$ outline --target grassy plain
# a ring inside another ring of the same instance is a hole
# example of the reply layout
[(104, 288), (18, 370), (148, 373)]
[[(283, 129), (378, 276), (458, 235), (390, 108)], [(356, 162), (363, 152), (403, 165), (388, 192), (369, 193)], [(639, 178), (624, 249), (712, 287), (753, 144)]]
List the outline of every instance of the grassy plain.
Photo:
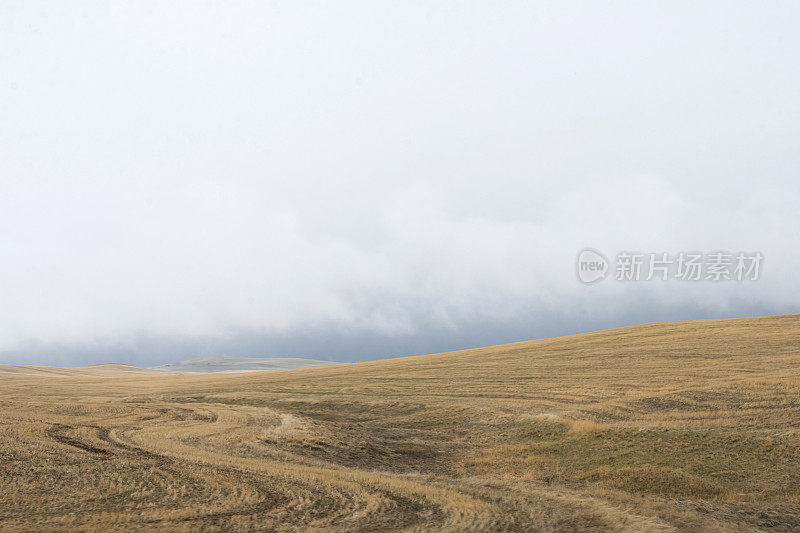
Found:
[(759, 318), (660, 323), (478, 349), (357, 364), (271, 372), (208, 375), (142, 371), (116, 364), (70, 370), (0, 366), (0, 530), (341, 531), (729, 531), (800, 530), (800, 314)]

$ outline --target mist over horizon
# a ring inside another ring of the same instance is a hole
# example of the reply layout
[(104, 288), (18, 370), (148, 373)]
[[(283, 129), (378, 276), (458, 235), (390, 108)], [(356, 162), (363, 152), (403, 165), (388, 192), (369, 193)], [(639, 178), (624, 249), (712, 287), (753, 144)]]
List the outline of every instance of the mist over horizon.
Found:
[(358, 362), (459, 350), (582, 333), (655, 322), (690, 320), (739, 318), (794, 313), (792, 308), (776, 311), (772, 309), (745, 315), (719, 313), (711, 316), (704, 314), (704, 310), (659, 310), (655, 313), (623, 317), (621, 322), (604, 319), (583, 322), (585, 329), (570, 329), (572, 322), (552, 319), (544, 324), (506, 323), (493, 326), (466, 330), (424, 331), (409, 337), (389, 337), (368, 331), (356, 331), (345, 334), (332, 330), (317, 330), (305, 335), (292, 331), (279, 335), (240, 334), (226, 338), (204, 339), (164, 339), (140, 337), (114, 345), (87, 344), (76, 346), (25, 346), (17, 353), (7, 351), (1, 364), (34, 364), (48, 366), (77, 366), (106, 363), (120, 363), (149, 367), (209, 356), (260, 357), (295, 357), (342, 362)]
[[(605, 5), (581, 2), (451, 6), (410, 3), (397, 5), (236, 2), (228, 6), (123, 2), (69, 5), (4, 2), (0, 7), (0, 356), (3, 363), (71, 366), (107, 362), (149, 366), (215, 354), (249, 357), (289, 356), (349, 362), (437, 352), (541, 338), (655, 321), (756, 316), (800, 312), (800, 225), (800, 35), (796, 30), (800, 3), (692, 3)], [(587, 286), (576, 279), (575, 254), (590, 246), (612, 258), (620, 252), (761, 252), (765, 261), (758, 281), (604, 281)]]

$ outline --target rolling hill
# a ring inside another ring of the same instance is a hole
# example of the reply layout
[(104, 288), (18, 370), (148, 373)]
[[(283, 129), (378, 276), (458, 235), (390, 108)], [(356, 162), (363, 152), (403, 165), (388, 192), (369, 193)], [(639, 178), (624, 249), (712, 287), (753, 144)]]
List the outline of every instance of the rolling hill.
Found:
[(80, 373), (70, 377), (23, 373), (0, 375), (0, 529), (6, 530), (409, 531), (787, 531), (800, 529), (800, 314), (756, 318), (660, 323), (461, 351), (354, 364), (239, 374), (135, 373), (96, 376)]
[(236, 372), (306, 368), (339, 364), (335, 362), (292, 357), (278, 358), (249, 358), (226, 356), (211, 356), (158, 366), (154, 369), (185, 372)]
[(152, 374), (157, 371), (125, 364), (117, 363), (105, 363), (79, 367), (52, 367), (25, 365), (0, 365), (0, 376), (7, 375), (21, 375), (48, 377), (107, 376), (113, 377), (125, 374)]

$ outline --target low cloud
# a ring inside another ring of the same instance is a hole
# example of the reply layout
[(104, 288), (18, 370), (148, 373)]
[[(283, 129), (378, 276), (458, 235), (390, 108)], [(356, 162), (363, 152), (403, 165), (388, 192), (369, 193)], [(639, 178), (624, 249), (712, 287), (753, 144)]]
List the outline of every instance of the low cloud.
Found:
[[(553, 7), (546, 15), (521, 2), (502, 14), (489, 8), (456, 13), (427, 6), (401, 6), (391, 18), (364, 6), (282, 9), (255, 5), (221, 14), (201, 7), (189, 13), (164, 5), (155, 13), (89, 4), (80, 9), (0, 8), (3, 83), (0, 97), (0, 362), (71, 364), (107, 361), (153, 364), (213, 353), (260, 356), (291, 355), (350, 361), (484, 345), (657, 320), (797, 312), (800, 253), (796, 244), (800, 126), (800, 79), (793, 65), (800, 44), (791, 13), (770, 18), (754, 6), (719, 18), (715, 9), (692, 13), (698, 27), (655, 6), (599, 17), (594, 8)], [(766, 256), (762, 278), (750, 283), (602, 282), (588, 287), (575, 279), (575, 255), (588, 245), (612, 257), (618, 252), (759, 251)]]

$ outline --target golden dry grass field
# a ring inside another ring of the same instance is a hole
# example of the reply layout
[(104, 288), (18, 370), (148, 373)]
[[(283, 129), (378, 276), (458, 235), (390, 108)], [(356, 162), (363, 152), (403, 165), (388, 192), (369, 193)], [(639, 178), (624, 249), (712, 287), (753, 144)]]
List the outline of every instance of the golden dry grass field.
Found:
[(662, 323), (449, 353), (310, 369), (236, 374), (187, 374), (147, 371), (116, 365), (71, 369), (0, 366), (0, 530), (277, 531), (725, 531), (800, 530), (800, 314), (759, 318)]

